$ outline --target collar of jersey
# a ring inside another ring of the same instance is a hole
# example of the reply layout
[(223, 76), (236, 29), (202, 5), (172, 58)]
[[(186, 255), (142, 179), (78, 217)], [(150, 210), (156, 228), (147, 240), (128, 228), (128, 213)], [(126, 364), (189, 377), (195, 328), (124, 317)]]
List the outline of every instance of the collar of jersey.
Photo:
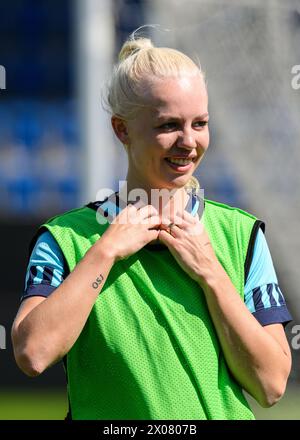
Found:
[[(114, 201), (110, 200), (107, 197), (101, 204), (101, 206), (102, 210), (106, 212), (106, 216), (110, 216), (114, 217), (120, 213), (122, 209), (124, 209), (125, 205), (122, 207), (120, 203), (120, 198), (119, 200), (118, 192), (114, 192), (115, 196), (116, 204)], [(199, 198), (196, 193), (190, 192), (189, 195), (189, 199), (188, 203), (186, 207), (186, 210), (194, 216), (195, 216), (198, 211), (199, 205), (200, 203)]]

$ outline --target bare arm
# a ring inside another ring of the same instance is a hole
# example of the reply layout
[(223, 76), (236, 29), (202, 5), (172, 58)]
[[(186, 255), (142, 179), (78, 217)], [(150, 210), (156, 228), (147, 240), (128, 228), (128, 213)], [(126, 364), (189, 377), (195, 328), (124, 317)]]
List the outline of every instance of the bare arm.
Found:
[(210, 313), (224, 353), (225, 358), (232, 373), (241, 386), (247, 391), (264, 407), (272, 406), (281, 398), (285, 390), (291, 367), (291, 353), (282, 324), (273, 324), (264, 327), (255, 319), (237, 293), (235, 288), (222, 267), (214, 271), (214, 276), (207, 282), (201, 280), (200, 284), (203, 288)]
[[(15, 357), (18, 365), (28, 376), (36, 376), (63, 357), (70, 349), (78, 337), (101, 290), (113, 264), (113, 258), (106, 254), (100, 243), (96, 246), (92, 247), (71, 273), (64, 281), (47, 299), (39, 297), (31, 297), (23, 302), (15, 319), (12, 329), (12, 338)], [(98, 288), (94, 289), (93, 284), (100, 275), (103, 279)]]
[(187, 213), (183, 217), (181, 224), (172, 228), (172, 235), (164, 231), (160, 232), (159, 238), (168, 246), (170, 251), (181, 266), (203, 289), (210, 314), (212, 319), (225, 357), (228, 365), (237, 382), (263, 406), (268, 407), (276, 403), (284, 393), (291, 366), (291, 353), (282, 324), (275, 324), (263, 327), (250, 312), (242, 300), (224, 269), (217, 259), (206, 232), (198, 220)]
[[(12, 340), (16, 362), (23, 372), (30, 376), (37, 376), (50, 366), (62, 358), (71, 348), (80, 334), (87, 320), (93, 306), (104, 284), (115, 261), (125, 257), (137, 251), (147, 243), (157, 238), (159, 231), (151, 229), (160, 222), (153, 207), (145, 207), (139, 210), (134, 205), (124, 209), (118, 217), (123, 218), (130, 213), (135, 222), (131, 223), (127, 221), (111, 224), (100, 239), (92, 246), (70, 274), (63, 282), (48, 298), (34, 297), (26, 299), (20, 308), (12, 327)], [(143, 223), (143, 219), (151, 216), (151, 222)]]

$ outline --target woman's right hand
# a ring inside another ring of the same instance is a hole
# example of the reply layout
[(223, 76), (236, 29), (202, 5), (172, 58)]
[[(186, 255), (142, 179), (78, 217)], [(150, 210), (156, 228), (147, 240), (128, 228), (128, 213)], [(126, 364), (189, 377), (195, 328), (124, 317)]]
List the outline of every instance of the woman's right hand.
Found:
[(113, 259), (115, 261), (126, 258), (138, 251), (150, 242), (158, 238), (161, 220), (157, 210), (151, 205), (142, 206), (142, 202), (137, 202), (134, 205), (130, 204), (117, 215), (97, 243), (101, 248), (105, 247), (107, 252)]

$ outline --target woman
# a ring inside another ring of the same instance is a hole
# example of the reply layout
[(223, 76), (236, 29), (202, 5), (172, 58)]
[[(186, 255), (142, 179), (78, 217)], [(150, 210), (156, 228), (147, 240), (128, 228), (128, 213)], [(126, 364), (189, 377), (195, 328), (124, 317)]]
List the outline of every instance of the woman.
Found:
[[(263, 407), (269, 407), (278, 401), (284, 392), (291, 367), (291, 355), (283, 327), (291, 318), (279, 287), (263, 232), (264, 224), (252, 215), (236, 208), (206, 200), (202, 216), (199, 200), (186, 189), (196, 184), (192, 175), (205, 154), (209, 143), (207, 90), (202, 72), (192, 60), (182, 53), (168, 48), (155, 48), (149, 39), (130, 39), (124, 43), (110, 83), (108, 99), (112, 112), (112, 128), (128, 153), (128, 169), (125, 196), (134, 199), (126, 206), (116, 193), (102, 203), (96, 202), (52, 218), (41, 227), (33, 242), (22, 303), (12, 328), (12, 337), (17, 364), (28, 376), (36, 376), (63, 358), (67, 374), (70, 409), (69, 416), (75, 419), (254, 419), (242, 390), (247, 390)], [(153, 190), (169, 190), (169, 198), (153, 197)], [(139, 193), (145, 194), (136, 204), (133, 195)], [(116, 216), (110, 215), (117, 203), (119, 211)]]

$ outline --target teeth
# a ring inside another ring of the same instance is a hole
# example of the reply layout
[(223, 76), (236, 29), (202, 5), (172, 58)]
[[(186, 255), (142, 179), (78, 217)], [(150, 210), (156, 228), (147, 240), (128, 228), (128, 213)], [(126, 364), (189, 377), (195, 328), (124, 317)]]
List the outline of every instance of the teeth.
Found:
[(193, 161), (189, 159), (179, 159), (171, 158), (167, 158), (168, 161), (174, 164), (179, 165), (187, 165), (191, 163)]

